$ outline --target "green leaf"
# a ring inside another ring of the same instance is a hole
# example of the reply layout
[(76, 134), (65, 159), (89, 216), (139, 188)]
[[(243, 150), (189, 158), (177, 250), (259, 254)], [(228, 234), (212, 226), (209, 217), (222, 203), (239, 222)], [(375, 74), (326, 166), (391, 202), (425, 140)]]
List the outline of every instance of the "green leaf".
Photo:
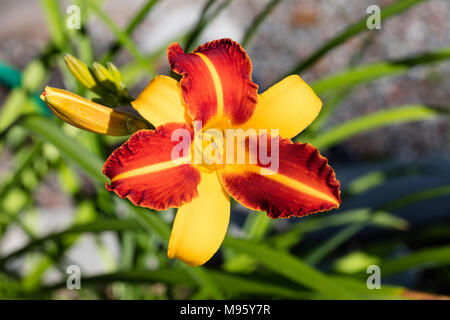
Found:
[[(314, 296), (309, 292), (302, 291), (290, 286), (284, 286), (264, 280), (263, 278), (250, 277), (246, 275), (241, 275), (229, 274), (213, 270), (205, 270), (205, 272), (217, 285), (229, 295), (245, 294), (270, 298), (277, 297), (292, 299), (306, 299)], [(195, 286), (195, 282), (188, 276), (186, 271), (180, 268), (162, 269), (154, 271), (134, 270), (112, 273), (89, 277), (83, 277), (83, 284), (87, 286), (95, 284), (106, 284), (115, 282), (142, 283), (164, 283), (172, 285), (182, 284), (190, 286)], [(66, 281), (45, 287), (41, 291), (50, 291), (66, 287)]]
[(151, 232), (155, 232), (161, 239), (163, 244), (166, 248), (169, 240), (170, 234), (170, 230), (167, 224), (161, 218), (159, 213), (153, 210), (135, 206), (128, 202), (128, 209), (134, 213), (134, 217), (139, 221), (144, 228)]
[[(349, 26), (343, 31), (333, 38), (324, 43), (321, 47), (295, 66), (285, 75), (280, 78), (280, 80), (289, 75), (293, 74), (297, 74), (305, 70), (316, 62), (330, 51), (346, 42), (350, 38), (360, 33), (368, 30), (366, 23), (367, 16), (355, 23)], [(416, 5), (427, 0), (399, 0), (381, 10), (381, 21), (386, 22), (388, 18), (401, 13), (415, 5)]]
[(366, 272), (368, 266), (373, 265), (379, 265), (380, 259), (378, 256), (370, 255), (362, 251), (356, 250), (352, 251), (344, 256), (340, 257), (333, 262), (334, 270), (339, 273), (346, 274), (352, 274), (360, 272)]
[(312, 252), (305, 258), (305, 262), (311, 265), (316, 265), (320, 262), (335, 250), (342, 244), (347, 241), (365, 228), (368, 224), (368, 222), (360, 222), (351, 224), (334, 235), (326, 240), (316, 248), (313, 248)]
[[(143, 21), (151, 11), (155, 5), (160, 1), (158, 0), (147, 0), (137, 12), (128, 24), (123, 33), (129, 37), (134, 31)], [(120, 46), (120, 42), (116, 41), (115, 43), (111, 45), (111, 46), (106, 53), (100, 60), (101, 63), (105, 63), (112, 60), (119, 51), (121, 47)]]
[(44, 237), (33, 240), (24, 246), (12, 252), (5, 256), (0, 258), (0, 267), (10, 260), (26, 253), (35, 248), (41, 246), (46, 242), (51, 241), (61, 241), (62, 238), (69, 235), (84, 233), (88, 232), (93, 233), (98, 233), (108, 231), (142, 230), (142, 226), (134, 221), (130, 220), (106, 219), (102, 219), (84, 224), (74, 226), (60, 232), (50, 234)]
[(277, 250), (271, 249), (260, 243), (246, 240), (227, 237), (224, 242), (224, 245), (247, 254), (270, 270), (278, 274), (282, 275), (299, 284), (305, 286), (322, 294), (329, 298), (340, 299), (353, 299), (358, 297), (340, 286), (323, 274), (303, 262), (303, 261), (288, 253)]
[(64, 134), (59, 127), (55, 124), (53, 120), (49, 118), (37, 115), (28, 115), (21, 119), (20, 125), (41, 137), (55, 146), (67, 160), (78, 165), (81, 168), (94, 179), (101, 182), (106, 182), (106, 178), (102, 173), (103, 160), (101, 160), (87, 149), (81, 146), (77, 140)]
[(386, 261), (379, 263), (381, 269), (382, 275), (386, 276), (399, 273), (416, 268), (425, 269), (450, 266), (450, 246), (445, 246), (433, 248), (429, 248), (418, 251), (404, 257), (399, 258)]
[(354, 196), (366, 192), (383, 184), (391, 180), (398, 178), (402, 178), (406, 177), (417, 176), (423, 174), (429, 173), (431, 169), (424, 165), (411, 164), (402, 164), (389, 169), (372, 171), (362, 175), (347, 183), (345, 189), (342, 190), (342, 193), (345, 197), (350, 196)]
[(64, 31), (64, 26), (65, 28), (62, 12), (59, 3), (59, 1), (55, 0), (41, 0), (41, 4), (44, 10), (44, 13), (46, 17), (46, 23), (47, 21), (49, 31), (53, 41), (57, 47), (61, 50), (66, 51), (65, 48), (67, 43), (66, 40), (66, 35)]
[[(353, 278), (338, 276), (332, 276), (331, 279), (341, 286), (344, 287), (353, 293), (359, 295), (364, 299), (376, 300), (380, 300), (403, 299), (402, 294), (404, 292), (404, 288), (383, 284), (380, 289), (373, 290), (369, 290), (365, 282), (362, 282)], [(364, 280), (367, 279), (367, 274), (364, 275)]]
[(374, 225), (397, 229), (404, 231), (409, 225), (407, 221), (397, 217), (387, 212), (379, 211), (375, 212), (370, 212), (366, 221), (355, 221), (326, 240), (317, 247), (312, 249), (310, 254), (305, 258), (305, 262), (315, 266), (328, 256), (340, 246), (360, 232), (366, 227), (372, 224)]
[[(312, 133), (316, 132), (321, 129), (328, 121), (331, 117), (334, 112), (340, 107), (342, 102), (351, 94), (354, 88), (350, 86), (348, 86), (340, 90), (335, 90), (329, 93), (324, 100), (324, 104), (323, 105), (321, 111), (316, 118), (307, 129), (307, 133), (313, 132)], [(359, 49), (352, 54), (349, 60), (348, 65), (348, 69), (354, 68), (362, 59), (372, 43), (373, 43), (376, 35), (372, 33), (364, 39)]]
[(224, 0), (213, 10), (211, 8), (215, 1), (216, 0), (208, 0), (205, 4), (203, 8), (200, 16), (196, 24), (192, 30), (187, 37), (186, 41), (184, 45), (184, 50), (189, 53), (194, 47), (198, 38), (199, 38), (201, 34), (206, 28), (210, 23), (212, 23), (217, 16), (232, 3), (233, 0)]
[(205, 289), (210, 295), (216, 299), (223, 300), (224, 296), (220, 289), (208, 274), (204, 268), (193, 267), (185, 264), (186, 263), (178, 262), (181, 266), (186, 272), (193, 279)]
[[(36, 143), (35, 145), (27, 149), (23, 149), (22, 153), (24, 153), (20, 159), (16, 158), (15, 161), (17, 166), (13, 168), (12, 172), (2, 177), (3, 180), (0, 186), (0, 195), (4, 195), (5, 192), (13, 188), (20, 180), (20, 178), (24, 171), (31, 165), (33, 161), (36, 157), (42, 150), (42, 143)], [(18, 155), (22, 155), (19, 152)]]
[(427, 189), (401, 197), (382, 206), (383, 209), (392, 211), (424, 200), (431, 199), (435, 197), (446, 196), (450, 195), (450, 185), (444, 185), (446, 186), (441, 186)]
[(44, 64), (41, 60), (36, 59), (29, 62), (22, 74), (22, 86), (29, 92), (34, 92), (41, 89), (41, 84), (46, 78), (46, 73), (47, 71)]
[(26, 90), (20, 87), (13, 89), (4, 102), (0, 111), (0, 133), (3, 133), (9, 129), (19, 117), (23, 114), (30, 104)]
[(359, 117), (348, 121), (334, 127), (321, 134), (317, 137), (308, 140), (308, 142), (312, 144), (320, 150), (324, 150), (336, 145), (355, 135), (378, 128), (395, 124), (423, 120), (432, 118), (439, 114), (439, 112), (429, 107), (421, 105), (407, 105), (389, 109), (384, 109), (377, 112)]
[(450, 59), (450, 48), (447, 47), (431, 52), (411, 57), (384, 62), (380, 62), (348, 69), (338, 73), (330, 75), (311, 83), (311, 86), (318, 95), (325, 93), (323, 92), (339, 89), (347, 89), (351, 87), (383, 77), (388, 76), (397, 75), (408, 71), (413, 67), (428, 64), (442, 62)]
[(154, 75), (155, 73), (152, 67), (145, 58), (131, 39), (127, 33), (119, 29), (112, 19), (97, 5), (96, 1), (89, 1), (90, 6), (97, 15), (113, 33), (117, 39), (120, 44), (127, 49), (129, 53), (133, 56), (150, 75)]
[(291, 228), (285, 232), (274, 235), (267, 240), (269, 243), (280, 249), (288, 249), (299, 242), (304, 234), (314, 231), (330, 227), (346, 225), (351, 223), (367, 221), (370, 217), (371, 210), (367, 208), (360, 208), (345, 212), (341, 212), (335, 215), (313, 216), (305, 220), (301, 223), (293, 224)]
[(310, 292), (297, 289), (294, 287), (290, 287), (284, 286), (274, 281), (270, 282), (266, 277), (260, 279), (256, 279), (248, 275), (243, 275), (229, 274), (213, 270), (208, 270), (210, 277), (226, 292), (232, 295), (235, 294), (248, 294), (272, 298), (277, 296), (290, 299), (305, 299), (312, 298), (314, 295)]
[(241, 45), (245, 48), (250, 42), (252, 38), (253, 38), (264, 21), (269, 15), (277, 6), (281, 1), (282, 0), (271, 0), (266, 4), (264, 8), (254, 19), (250, 25), (247, 29), (241, 42)]
[(408, 226), (407, 221), (383, 211), (372, 212), (372, 209), (368, 208), (358, 208), (352, 210), (341, 212), (335, 214), (312, 217), (300, 223), (294, 224), (291, 229), (273, 236), (266, 240), (275, 247), (281, 249), (288, 249), (299, 242), (304, 234), (315, 231), (331, 227), (342, 226), (350, 224), (369, 223), (372, 225), (393, 228), (400, 230), (405, 230)]
[[(247, 235), (247, 239), (259, 241), (259, 240), (263, 239), (270, 229), (272, 225), (272, 219), (267, 216), (265, 212), (251, 212), (248, 216), (245, 222), (243, 229), (244, 233)], [(255, 261), (247, 255), (242, 253), (238, 253), (230, 251), (225, 251), (226, 258), (224, 263), (224, 267), (227, 271), (236, 272), (251, 272), (255, 267)]]

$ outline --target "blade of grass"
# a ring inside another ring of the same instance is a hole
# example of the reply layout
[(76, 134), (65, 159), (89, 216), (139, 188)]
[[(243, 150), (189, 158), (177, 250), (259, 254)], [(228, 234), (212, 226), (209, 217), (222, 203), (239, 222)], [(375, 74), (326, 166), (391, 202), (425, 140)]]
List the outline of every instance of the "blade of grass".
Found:
[[(340, 90), (335, 90), (330, 93), (332, 98), (325, 99), (324, 104), (319, 114), (313, 122), (307, 129), (306, 133), (312, 132), (312, 133), (316, 132), (322, 128), (328, 121), (337, 109), (341, 106), (343, 101), (351, 94), (354, 89), (353, 87), (347, 87)], [(351, 57), (347, 68), (353, 68), (358, 65), (361, 60), (373, 42), (375, 38), (374, 33), (373, 33), (366, 37), (360, 47)]]
[(423, 249), (419, 251), (413, 253), (404, 257), (399, 258), (382, 262), (380, 264), (383, 276), (386, 276), (400, 273), (409, 270), (417, 268), (425, 269), (450, 266), (450, 245), (440, 247)]
[(311, 83), (311, 86), (318, 95), (328, 91), (344, 88), (347, 89), (382, 77), (396, 75), (409, 71), (413, 67), (441, 62), (443, 62), (450, 59), (450, 48), (446, 47), (435, 51), (410, 57), (389, 61), (370, 64), (352, 68), (330, 75)]
[[(47, 20), (49, 31), (52, 37), (53, 43), (60, 53), (73, 53), (73, 49), (67, 33), (67, 29), (65, 25), (64, 16), (60, 5), (60, 1), (54, 0), (41, 0), (41, 4), (44, 10)], [(67, 88), (72, 89), (76, 87), (76, 82), (70, 77), (70, 73), (65, 67), (64, 61), (61, 56), (57, 56), (56, 62), (63, 76), (64, 82)]]
[(241, 45), (245, 48), (256, 34), (259, 28), (272, 11), (273, 11), (282, 0), (270, 0), (261, 12), (256, 16), (247, 29), (241, 42)]
[[(130, 36), (138, 26), (142, 23), (146, 16), (150, 13), (153, 8), (160, 0), (148, 0), (141, 7), (130, 21), (127, 26), (123, 32), (128, 36)], [(117, 41), (115, 41), (99, 61), (103, 64), (114, 59), (115, 55), (119, 52), (121, 44)]]
[(232, 3), (233, 0), (225, 0), (220, 3), (209, 15), (209, 12), (213, 4), (214, 4), (215, 0), (208, 0), (203, 7), (199, 18), (196, 24), (191, 32), (190, 32), (184, 45), (184, 49), (187, 53), (193, 50), (196, 43), (201, 34), (206, 28), (210, 23), (212, 23), (217, 16)]
[(185, 270), (187, 274), (199, 284), (215, 299), (222, 300), (225, 298), (220, 288), (216, 284), (206, 271), (205, 269), (201, 268), (193, 267), (183, 263), (179, 262), (178, 263), (181, 267), (181, 268)]
[(41, 5), (44, 10), (44, 15), (46, 16), (46, 20), (51, 37), (56, 46), (62, 51), (66, 51), (67, 45), (67, 39), (66, 35), (64, 31), (64, 23), (61, 8), (58, 0), (41, 0)]
[[(368, 30), (366, 23), (366, 16), (357, 22), (349, 26), (336, 36), (325, 43), (318, 49), (305, 59), (296, 65), (285, 75), (280, 78), (280, 80), (292, 74), (297, 74), (307, 69), (315, 63), (330, 51), (344, 43), (352, 37), (360, 33)], [(385, 22), (388, 18), (399, 14), (416, 5), (427, 0), (404, 0), (400, 1), (397, 1), (390, 5), (381, 9), (381, 21)]]
[(27, 253), (33, 249), (40, 247), (45, 243), (49, 241), (61, 241), (62, 238), (68, 235), (84, 233), (98, 233), (106, 231), (119, 231), (138, 230), (142, 230), (142, 226), (134, 221), (133, 220), (101, 219), (96, 221), (74, 226), (60, 232), (53, 233), (43, 237), (33, 240), (27, 244), (3, 257), (0, 258), (0, 267), (2, 267), (9, 261), (22, 255)]
[[(271, 219), (267, 216), (265, 212), (251, 212), (248, 216), (245, 222), (243, 229), (244, 233), (247, 235), (247, 239), (252, 240), (258, 241), (264, 238), (269, 231), (271, 226), (272, 226)], [(230, 252), (225, 252), (226, 258), (224, 264), (225, 270), (233, 272), (249, 272), (255, 268), (255, 261), (247, 255), (242, 253)]]
[[(401, 287), (383, 284), (380, 289), (375, 290), (371, 290), (367, 288), (367, 284), (353, 278), (338, 276), (332, 276), (331, 278), (337, 283), (342, 286), (346, 288), (352, 292), (361, 296), (365, 299), (376, 300), (403, 300), (402, 295), (405, 289)], [(364, 278), (367, 278), (367, 274), (365, 274)]]
[(404, 207), (411, 205), (418, 202), (442, 196), (450, 196), (450, 185), (446, 185), (442, 186), (431, 188), (417, 192), (401, 197), (382, 206), (383, 209), (391, 211)]
[(150, 232), (155, 232), (159, 236), (162, 241), (163, 246), (167, 247), (170, 235), (170, 230), (168, 226), (158, 215), (159, 213), (152, 210), (145, 209), (140, 207), (137, 207), (131, 204), (128, 204), (128, 209), (134, 213), (134, 217)]
[(330, 298), (339, 299), (353, 299), (358, 297), (350, 292), (339, 286), (326, 276), (308, 265), (301, 260), (288, 253), (277, 250), (271, 249), (260, 243), (246, 240), (227, 237), (224, 242), (225, 246), (247, 254), (270, 270), (276, 273), (284, 276), (300, 285), (305, 286)]
[(397, 217), (387, 212), (381, 211), (370, 212), (366, 220), (353, 222), (343, 229), (339, 231), (331, 237), (315, 248), (312, 249), (310, 254), (305, 257), (305, 262), (312, 265), (317, 265), (341, 245), (363, 230), (367, 226), (373, 225), (386, 227), (404, 231), (409, 225), (407, 221)]
[(404, 230), (407, 226), (406, 221), (398, 218), (386, 212), (378, 211), (374, 214), (370, 208), (358, 208), (345, 212), (341, 212), (336, 215), (332, 215), (320, 216), (303, 221), (302, 223), (294, 224), (291, 229), (273, 236), (265, 241), (268, 242), (277, 248), (285, 250), (291, 247), (299, 242), (304, 234), (315, 231), (327, 228), (343, 226), (348, 224), (357, 223), (363, 223), (368, 222), (372, 225), (388, 227)]
[[(129, 63), (122, 66), (121, 71), (123, 78), (124, 82), (130, 87), (140, 82), (145, 75), (141, 68), (140, 64), (135, 61)], [(183, 34), (173, 39), (172, 38), (169, 42), (165, 43), (146, 56), (146, 58), (149, 64), (153, 64), (157, 60), (165, 54), (170, 43), (175, 42), (182, 42), (187, 36), (187, 34)]]
[(58, 126), (51, 119), (37, 115), (28, 115), (19, 120), (19, 124), (57, 147), (57, 148), (67, 160), (76, 164), (91, 177), (96, 180), (102, 182), (106, 182), (106, 177), (102, 173), (103, 162), (96, 156), (88, 150), (82, 147), (77, 140), (64, 134)]
[(378, 128), (395, 124), (415, 121), (419, 121), (436, 117), (439, 113), (438, 111), (429, 107), (421, 105), (408, 105), (380, 111), (353, 119), (336, 126), (319, 135), (318, 137), (310, 139), (308, 141), (319, 149), (324, 150), (336, 145), (355, 135)]
[[(209, 277), (230, 295), (241, 293), (271, 298), (278, 297), (290, 299), (306, 299), (311, 297), (311, 293), (299, 290), (292, 287), (286, 287), (260, 279), (251, 278), (245, 275), (238, 275), (228, 274), (212, 270), (205, 270)], [(83, 277), (83, 284), (87, 286), (98, 284), (106, 284), (115, 282), (142, 283), (165, 283), (171, 285), (176, 285), (182, 283), (189, 286), (194, 286), (195, 282), (188, 276), (185, 270), (178, 268), (173, 269), (163, 269), (154, 271), (134, 270), (123, 272), (118, 272), (88, 277)], [(41, 291), (47, 292), (66, 287), (66, 281), (44, 287)]]
[(113, 33), (117, 39), (120, 44), (127, 49), (129, 53), (133, 56), (150, 75), (154, 75), (155, 72), (146, 59), (142, 54), (138, 48), (127, 34), (121, 30), (119, 28), (109, 16), (105, 14), (105, 12), (97, 5), (96, 1), (88, 1), (91, 8), (104, 23)]
[(305, 262), (311, 265), (317, 265), (331, 253), (335, 250), (342, 244), (347, 241), (361, 231), (367, 226), (369, 225), (369, 222), (360, 222), (351, 224), (334, 235), (328, 239), (322, 244), (316, 248), (314, 248), (310, 254), (305, 257)]
[(42, 143), (38, 142), (31, 147), (27, 150), (27, 154), (24, 156), (13, 170), (7, 177), (3, 177), (3, 181), (0, 187), (0, 195), (4, 195), (4, 192), (11, 189), (18, 183), (20, 178), (22, 174), (32, 163), (35, 158), (42, 150)]
[(418, 165), (409, 163), (396, 166), (392, 168), (381, 170), (372, 171), (362, 175), (347, 183), (346, 187), (342, 191), (342, 196), (347, 197), (354, 196), (368, 191), (382, 185), (388, 181), (393, 180), (397, 178), (408, 177), (429, 174), (431, 173), (432, 169), (427, 166), (423, 165)]
[[(203, 7), (198, 21), (189, 32), (182, 33), (173, 40), (172, 40), (158, 48), (152, 53), (146, 56), (147, 59), (150, 64), (162, 56), (166, 51), (169, 44), (175, 41), (184, 43), (185, 51), (189, 51), (193, 49), (195, 42), (203, 31), (220, 13), (223, 10), (230, 5), (232, 1), (225, 1), (220, 5), (209, 15), (207, 15), (216, 0), (208, 0)], [(122, 71), (124, 78), (124, 82), (131, 86), (139, 82), (143, 76), (142, 68), (139, 63), (131, 62), (123, 67)], [(172, 72), (173, 78), (178, 76)]]
[(238, 294), (247, 294), (270, 297), (271, 299), (278, 296), (283, 298), (294, 299), (307, 299), (312, 297), (313, 293), (295, 288), (294, 286), (290, 287), (282, 285), (275, 281), (271, 282), (266, 280), (266, 277), (261, 277), (260, 279), (256, 279), (247, 275), (242, 275), (230, 274), (213, 270), (207, 270), (213, 280), (217, 282), (229, 295)]

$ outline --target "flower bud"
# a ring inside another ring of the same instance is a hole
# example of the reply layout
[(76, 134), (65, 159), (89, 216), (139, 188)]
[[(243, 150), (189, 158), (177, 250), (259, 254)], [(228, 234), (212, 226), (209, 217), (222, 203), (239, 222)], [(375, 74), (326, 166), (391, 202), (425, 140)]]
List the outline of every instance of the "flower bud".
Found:
[(106, 88), (109, 92), (117, 94), (121, 91), (121, 87), (120, 83), (108, 69), (100, 63), (94, 62), (93, 67), (93, 69), (95, 77), (102, 86)]
[(93, 76), (87, 65), (80, 60), (69, 54), (64, 55), (64, 59), (68, 68), (72, 74), (83, 86), (92, 91), (100, 95), (107, 93), (102, 87), (97, 84), (97, 82)]
[(96, 103), (68, 91), (56, 88), (46, 87), (41, 96), (41, 100), (45, 101), (54, 114), (66, 122), (74, 126), (91, 132), (115, 136), (122, 136), (131, 134), (136, 131), (149, 128), (146, 122), (140, 119), (134, 115), (126, 112), (117, 111), (113, 109)]
[(122, 75), (119, 69), (111, 62), (106, 62), (106, 66), (110, 74), (113, 76), (117, 83), (119, 87), (119, 94), (125, 102), (126, 101), (131, 102), (133, 99), (129, 96), (127, 88), (124, 82), (123, 81)]
[(112, 75), (118, 82), (122, 82), (123, 80), (120, 70), (111, 62), (107, 62), (106, 65), (107, 68)]

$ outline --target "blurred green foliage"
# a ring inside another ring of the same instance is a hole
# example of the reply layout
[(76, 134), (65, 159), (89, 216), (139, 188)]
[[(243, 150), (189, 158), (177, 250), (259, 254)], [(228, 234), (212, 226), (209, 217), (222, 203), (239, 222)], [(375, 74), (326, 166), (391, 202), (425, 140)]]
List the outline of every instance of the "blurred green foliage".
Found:
[[(143, 55), (130, 36), (160, 0), (147, 0), (123, 30), (101, 9), (103, 0), (75, 0), (88, 14), (83, 17), (81, 30), (66, 30), (64, 23), (64, 13), (58, 0), (41, 0), (51, 37), (48, 47), (20, 73), (6, 64), (0, 64), (0, 81), (12, 89), (0, 110), (0, 151), (11, 150), (13, 159), (12, 169), (2, 177), (0, 188), (0, 243), (11, 226), (19, 227), (28, 237), (28, 243), (0, 258), (0, 298), (163, 299), (283, 298), (290, 299), (403, 299), (406, 287), (383, 284), (381, 290), (369, 290), (366, 285), (366, 267), (371, 264), (380, 264), (383, 277), (408, 274), (412, 272), (430, 272), (449, 289), (450, 283), (449, 223), (436, 222), (430, 226), (411, 230), (408, 219), (395, 214), (398, 210), (429, 199), (450, 196), (450, 185), (433, 186), (411, 194), (394, 194), (392, 200), (381, 205), (371, 201), (367, 194), (391, 181), (412, 175), (425, 176), (436, 173), (432, 171), (406, 167), (383, 170), (374, 169), (353, 178), (343, 188), (344, 202), (366, 196), (363, 207), (309, 217), (297, 223), (279, 224), (262, 213), (249, 212), (242, 230), (242, 238), (227, 236), (222, 247), (222, 255), (205, 266), (193, 268), (178, 261), (169, 261), (165, 250), (170, 232), (170, 225), (164, 214), (136, 207), (103, 189), (106, 179), (101, 170), (104, 160), (120, 141), (116, 138), (102, 137), (72, 128), (45, 113), (45, 108), (36, 96), (46, 82), (48, 76), (55, 68), (61, 71), (68, 90), (83, 94), (83, 89), (65, 68), (64, 54), (74, 54), (89, 65), (95, 60), (91, 40), (86, 32), (87, 19), (100, 19), (117, 38), (98, 60), (102, 63), (113, 60), (118, 52), (126, 49), (133, 60), (120, 68), (125, 78), (121, 79), (130, 88), (143, 78), (155, 76), (155, 61), (165, 54), (165, 46), (148, 55)], [(326, 75), (312, 84), (316, 92), (328, 98), (317, 121), (300, 139), (309, 141), (324, 152), (358, 134), (381, 127), (439, 117), (448, 117), (448, 113), (436, 107), (417, 104), (398, 106), (356, 118), (332, 127), (327, 126), (330, 117), (357, 85), (406, 72), (415, 67), (448, 61), (450, 57), (449, 47), (435, 51), (393, 61), (381, 61), (367, 65), (354, 65), (336, 74)], [(32, 218), (37, 208), (35, 191), (48, 175), (57, 175), (64, 191), (76, 208), (69, 228), (40, 237)], [(100, 257), (108, 273), (82, 277), (82, 290), (67, 293), (65, 278), (69, 251), (85, 233), (95, 237)], [(197, 22), (192, 28), (174, 39), (181, 42), (186, 51), (194, 49), (202, 32), (232, 1), (206, 0)], [(294, 65), (290, 74), (304, 71), (332, 50), (366, 29), (363, 19), (331, 39), (310, 56)], [(267, 17), (283, 1), (276, 0), (267, 2), (251, 23), (241, 42), (248, 47)], [(369, 228), (390, 230), (391, 237), (380, 237), (345, 251), (342, 246)], [(395, 16), (425, 0), (401, 0), (381, 10), (383, 19)], [(98, 239), (105, 232), (113, 233), (120, 244), (120, 254), (117, 261)], [(59, 270), (63, 280), (49, 285), (43, 281), (49, 269)], [(97, 64), (93, 74), (100, 79), (102, 71), (113, 72)], [(314, 234), (321, 234), (321, 241), (311, 243), (304, 240)], [(22, 258), (23, 266), (19, 269), (14, 262)]]

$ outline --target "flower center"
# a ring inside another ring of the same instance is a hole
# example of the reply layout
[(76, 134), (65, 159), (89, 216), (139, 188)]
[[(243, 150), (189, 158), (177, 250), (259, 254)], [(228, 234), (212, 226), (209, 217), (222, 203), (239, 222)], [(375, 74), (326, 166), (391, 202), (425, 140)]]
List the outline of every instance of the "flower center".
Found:
[(222, 131), (217, 129), (209, 129), (202, 132), (197, 133), (194, 138), (193, 149), (194, 163), (199, 164), (206, 169), (213, 170), (217, 168), (217, 165), (222, 165), (224, 162), (223, 158), (224, 156), (224, 137)]

